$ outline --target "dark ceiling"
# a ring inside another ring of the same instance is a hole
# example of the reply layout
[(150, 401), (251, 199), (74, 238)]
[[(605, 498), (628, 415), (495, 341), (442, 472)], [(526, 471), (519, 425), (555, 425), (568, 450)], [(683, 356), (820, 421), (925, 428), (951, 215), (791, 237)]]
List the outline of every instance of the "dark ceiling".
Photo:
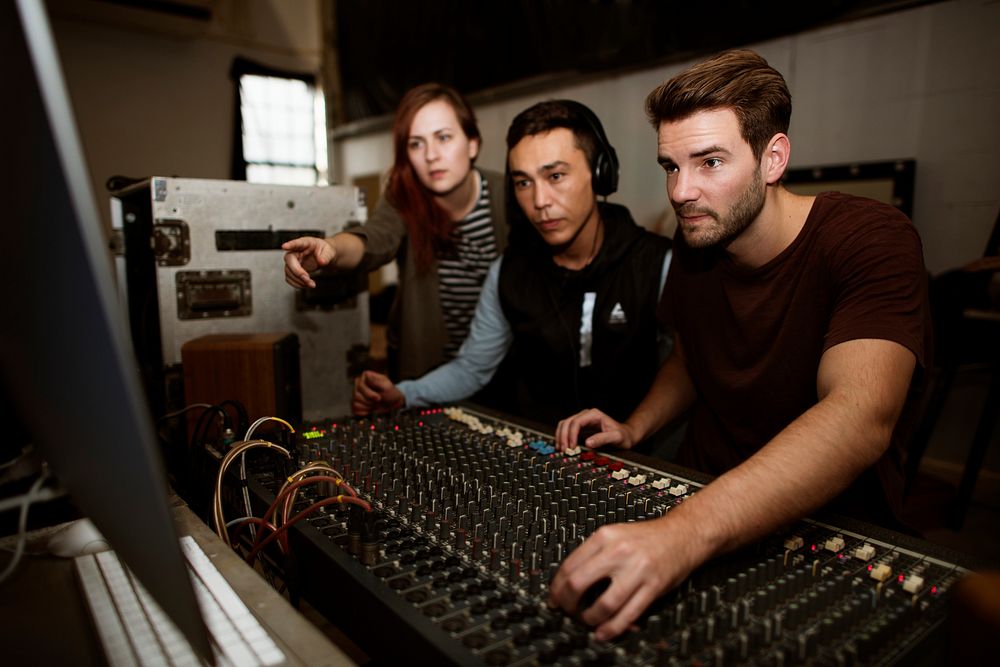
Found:
[(450, 0), (423, 1), (381, 0), (337, 0), (335, 17), (343, 97), (341, 113), (347, 123), (392, 112), (403, 93), (414, 85), (431, 80), (449, 83), (470, 96), (487, 91), (494, 96), (503, 90), (522, 90), (533, 81), (571, 80), (586, 75), (681, 60), (731, 47), (750, 44), (828, 24), (926, 4), (933, 0), (813, 0), (783, 1), (719, 0), (712, 2), (665, 0)]

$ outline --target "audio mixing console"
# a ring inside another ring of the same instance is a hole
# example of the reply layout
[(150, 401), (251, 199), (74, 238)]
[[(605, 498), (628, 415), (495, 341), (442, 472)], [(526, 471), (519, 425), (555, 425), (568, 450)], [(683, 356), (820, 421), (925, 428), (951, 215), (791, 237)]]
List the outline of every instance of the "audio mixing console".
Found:
[[(612, 642), (598, 642), (582, 623), (546, 606), (547, 584), (563, 557), (602, 525), (659, 518), (697, 491), (707, 479), (660, 462), (587, 450), (564, 455), (554, 450), (551, 436), (467, 407), (403, 412), (371, 419), (348, 418), (310, 424), (300, 431), (297, 454), (301, 465), (322, 459), (333, 465), (374, 509), (370, 513), (355, 505), (329, 505), (292, 530), (292, 543), (303, 594), (375, 657), (412, 664), (529, 665), (867, 665), (933, 663), (941, 659), (948, 592), (966, 571), (924, 542), (853, 521), (805, 520), (750, 547), (706, 564), (680, 586), (656, 601), (640, 620), (638, 629)], [(259, 478), (250, 484), (262, 502), (274, 499), (277, 482)], [(301, 509), (323, 495), (324, 489), (313, 489), (298, 500)]]

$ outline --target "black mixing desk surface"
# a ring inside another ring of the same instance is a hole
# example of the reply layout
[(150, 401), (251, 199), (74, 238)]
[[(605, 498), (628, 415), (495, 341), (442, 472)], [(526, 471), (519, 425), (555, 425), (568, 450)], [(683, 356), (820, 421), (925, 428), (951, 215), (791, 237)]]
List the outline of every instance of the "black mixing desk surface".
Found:
[[(325, 460), (374, 508), (370, 514), (357, 505), (329, 505), (300, 522), (290, 534), (300, 592), (376, 658), (400, 664), (525, 665), (870, 665), (940, 663), (944, 654), (943, 628), (950, 589), (967, 571), (927, 543), (850, 521), (806, 520), (751, 547), (711, 562), (651, 606), (636, 630), (611, 643), (599, 642), (580, 622), (546, 606), (547, 584), (563, 557), (603, 524), (658, 518), (698, 491), (706, 479), (661, 462), (596, 451), (555, 453), (550, 435), (465, 407), (399, 413), (372, 419), (347, 418), (306, 425), (298, 435), (299, 464)], [(271, 503), (279, 482), (263, 475), (250, 483), (259, 501)], [(297, 510), (338, 491), (313, 485), (297, 499)]]

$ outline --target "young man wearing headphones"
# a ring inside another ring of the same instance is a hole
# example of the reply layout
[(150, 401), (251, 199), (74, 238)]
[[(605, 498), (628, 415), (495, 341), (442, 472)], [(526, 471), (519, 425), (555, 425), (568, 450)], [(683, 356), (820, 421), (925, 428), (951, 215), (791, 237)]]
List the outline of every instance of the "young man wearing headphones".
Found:
[(535, 421), (554, 425), (559, 419), (588, 405), (599, 405), (609, 414), (627, 416), (648, 390), (660, 362), (660, 334), (655, 313), (670, 260), (670, 240), (640, 229), (624, 206), (597, 201), (617, 190), (618, 159), (594, 113), (577, 101), (558, 100), (539, 103), (517, 115), (508, 131), (508, 190), (519, 206), (507, 208), (512, 212), (509, 248), (489, 270), (467, 339), (455, 359), (416, 380), (393, 385), (386, 376), (368, 371), (357, 378), (352, 407), (356, 414), (403, 407), (417, 407), (469, 398), (490, 384), (479, 398), (489, 405)]

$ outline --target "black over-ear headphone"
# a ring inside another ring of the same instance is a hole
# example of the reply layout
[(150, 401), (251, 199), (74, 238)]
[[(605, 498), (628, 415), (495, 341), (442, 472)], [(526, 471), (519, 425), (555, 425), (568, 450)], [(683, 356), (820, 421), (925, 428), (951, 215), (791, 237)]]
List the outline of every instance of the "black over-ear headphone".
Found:
[(558, 101), (579, 114), (589, 126), (598, 144), (594, 155), (591, 161), (592, 177), (592, 189), (598, 196), (608, 196), (617, 190), (619, 174), (619, 163), (615, 149), (610, 144), (606, 136), (600, 121), (594, 112), (582, 103), (572, 100), (560, 100)]

